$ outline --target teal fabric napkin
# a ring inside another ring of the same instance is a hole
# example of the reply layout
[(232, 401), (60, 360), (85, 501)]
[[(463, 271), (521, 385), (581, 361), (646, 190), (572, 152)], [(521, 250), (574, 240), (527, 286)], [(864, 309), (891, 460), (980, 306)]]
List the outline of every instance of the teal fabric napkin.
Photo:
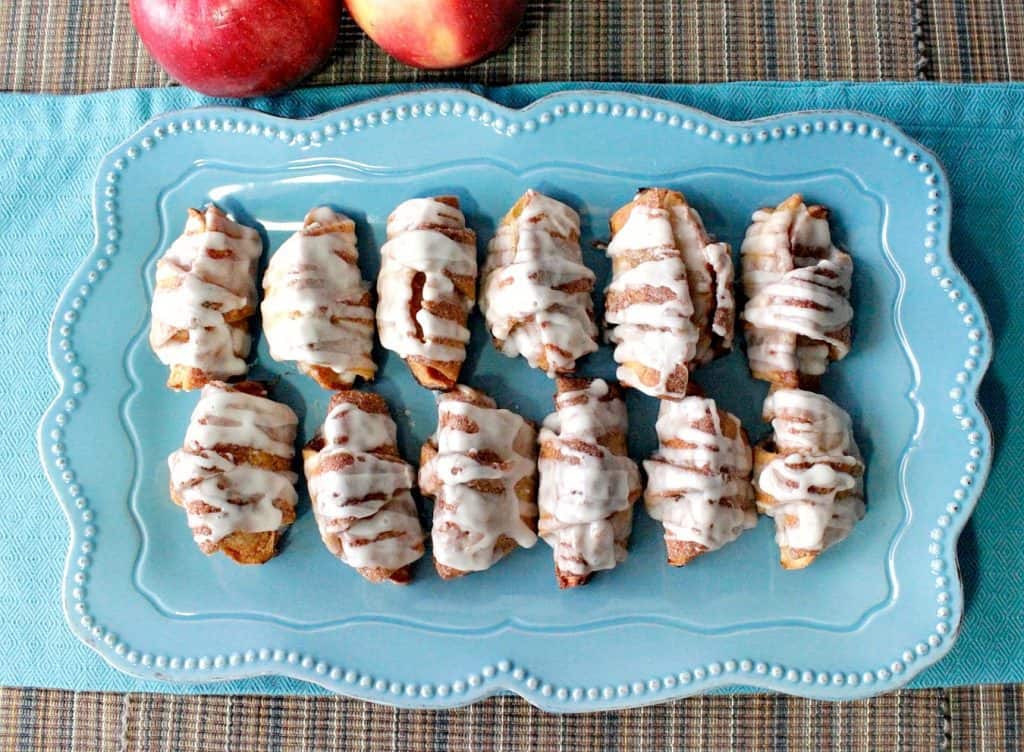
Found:
[[(44, 355), (48, 321), (62, 287), (88, 251), (92, 241), (91, 206), (94, 171), (104, 154), (152, 117), (164, 111), (215, 103), (185, 89), (123, 91), (76, 97), (0, 95), (0, 684), (92, 690), (199, 692), (323, 693), (320, 688), (293, 680), (269, 677), (214, 685), (179, 686), (140, 681), (117, 672), (70, 634), (64, 623), (59, 598), (68, 528), (41, 471), (35, 449), (35, 425), (56, 390)], [(958, 86), (923, 84), (791, 84), (747, 83), (705, 86), (607, 86), (688, 104), (727, 119), (747, 119), (796, 110), (844, 108), (871, 112), (890, 119), (937, 153), (951, 178), (955, 211), (952, 242), (955, 259), (979, 292), (995, 332), (996, 358), (982, 389), (983, 404), (992, 424), (997, 450), (988, 487), (959, 545), (968, 606), (960, 637), (949, 657), (916, 679), (915, 686), (1024, 681), (1024, 283), (1024, 86)], [(290, 117), (305, 117), (360, 100), (404, 90), (401, 86), (363, 86), (305, 90), (279, 98), (248, 101), (248, 106)], [(504, 104), (518, 108), (543, 95), (573, 86), (548, 84), (474, 90)]]

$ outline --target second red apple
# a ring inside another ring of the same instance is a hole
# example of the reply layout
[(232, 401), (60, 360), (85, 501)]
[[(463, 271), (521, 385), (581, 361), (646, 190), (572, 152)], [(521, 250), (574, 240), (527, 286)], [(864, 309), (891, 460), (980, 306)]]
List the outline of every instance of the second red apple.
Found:
[(461, 67), (477, 62), (507, 45), (523, 17), (526, 0), (345, 0), (351, 15), (363, 30), (388, 53), (403, 63), (419, 68), (434, 69)]

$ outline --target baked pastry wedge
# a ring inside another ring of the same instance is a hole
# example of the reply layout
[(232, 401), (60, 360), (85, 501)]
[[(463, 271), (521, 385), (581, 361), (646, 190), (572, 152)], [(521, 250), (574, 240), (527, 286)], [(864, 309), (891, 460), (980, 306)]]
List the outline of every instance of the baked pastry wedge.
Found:
[(322, 430), (303, 450), (305, 472), (314, 513), (323, 541), (332, 554), (356, 569), (369, 581), (405, 584), (411, 580), (411, 564), (424, 554), (424, 535), (411, 492), (415, 479), (414, 469), (398, 454), (396, 428), (383, 398), (375, 394), (355, 391), (342, 391), (333, 395)]
[(387, 220), (387, 241), (381, 249), (382, 262), (377, 282), (378, 297), (377, 324), (381, 345), (402, 357), (419, 383), (427, 388), (445, 390), (453, 388), (458, 380), (470, 334), (466, 321), (474, 303), (477, 271), (475, 233), (467, 227), (457, 198), (450, 196), (406, 200), (394, 210)]
[(556, 381), (555, 412), (545, 420), (539, 435), (539, 534), (554, 550), (555, 577), (561, 589), (584, 585), (595, 571), (612, 569), (626, 558), (628, 541), (632, 528), (633, 506), (642, 493), (637, 464), (628, 457), (626, 408), (618, 386), (599, 379), (560, 377)]
[(262, 564), (275, 555), (281, 534), (294, 522), (297, 497), (294, 485), (298, 477), (291, 471), (298, 420), (294, 412), (287, 406), (267, 398), (267, 391), (260, 382), (248, 381), (234, 384), (212, 381), (205, 386), (189, 423), (183, 447), (169, 456), (170, 494), (173, 501), (184, 508), (194, 540), (205, 554), (221, 551), (239, 564)]
[(550, 376), (573, 371), (578, 358), (597, 349), (597, 329), (594, 321), (592, 292), (596, 275), (584, 264), (579, 242), (580, 222), (578, 214), (567, 205), (533, 190), (528, 190), (505, 216), (489, 246), (488, 256), (482, 274), (480, 305), (496, 348), (510, 358), (521, 354), (532, 367), (545, 371)]
[(327, 390), (349, 389), (357, 378), (371, 380), (377, 370), (372, 358), (374, 318), (368, 286), (360, 276), (354, 221), (324, 205), (313, 209), (305, 217), (303, 227), (282, 244), (271, 257), (263, 278), (264, 298), (261, 307), (263, 331), (273, 360), (297, 362), (299, 368)]
[(754, 377), (788, 388), (815, 388), (830, 361), (843, 359), (850, 350), (852, 335), (851, 324), (854, 313), (849, 301), (853, 265), (851, 257), (833, 246), (826, 207), (807, 206), (797, 193), (775, 207), (756, 211), (741, 248), (743, 286), (748, 300), (742, 313), (750, 368)]
[(679, 399), (685, 396), (690, 371), (732, 348), (735, 310), (732, 288), (734, 274), (730, 248), (726, 243), (712, 242), (699, 216), (681, 193), (663, 188), (642, 188), (632, 201), (615, 212), (610, 221), (612, 237), (606, 251), (612, 262), (612, 281), (606, 291), (605, 314), (609, 340), (615, 345), (614, 358), (619, 365), (617, 376), (620, 382), (655, 397)]
[(536, 544), (536, 433), (532, 425), (513, 412), (497, 408), (493, 400), (479, 391), (461, 385), (438, 396), (438, 424), (436, 432), (422, 447), (418, 484), (423, 495), (434, 498), (434, 506), (431, 538), (436, 568), (442, 578), (449, 579), (488, 569), (518, 546), (529, 548)]
[(244, 375), (247, 371), (246, 359), (250, 349), (249, 319), (256, 311), (256, 271), (263, 244), (257, 231), (234, 221), (216, 206), (210, 205), (204, 210), (189, 209), (184, 233), (169, 247), (157, 264), (149, 341), (157, 357), (171, 369), (166, 386), (178, 390), (194, 390), (211, 381)]
[(849, 415), (824, 395), (796, 389), (774, 388), (764, 402), (763, 416), (772, 426), (774, 432), (756, 445), (754, 456), (754, 481), (759, 512), (774, 517), (781, 564), (785, 569), (802, 569), (811, 564), (824, 550), (846, 538), (865, 512), (863, 481), (865, 467), (854, 439)]
[(663, 524), (668, 563), (674, 566), (684, 566), (697, 557), (720, 548), (736, 539), (744, 531), (756, 526), (757, 514), (751, 482), (752, 452), (748, 438), (737, 417), (719, 408), (713, 399), (692, 395), (678, 401), (662, 400), (656, 427), (659, 443), (658, 451), (644, 463), (648, 479), (645, 495), (645, 502), (649, 515)]

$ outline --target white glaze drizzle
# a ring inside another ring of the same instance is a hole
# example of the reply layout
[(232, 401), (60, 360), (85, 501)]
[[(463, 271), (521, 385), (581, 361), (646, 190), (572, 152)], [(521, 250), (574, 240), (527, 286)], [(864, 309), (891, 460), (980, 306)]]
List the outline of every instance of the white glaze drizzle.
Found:
[[(510, 358), (522, 354), (532, 367), (541, 367), (545, 359), (548, 375), (572, 370), (578, 357), (597, 350), (597, 329), (593, 319), (591, 291), (595, 275), (583, 262), (579, 239), (579, 215), (569, 206), (530, 189), (520, 201), (522, 212), (515, 218), (507, 217), (490, 243), (481, 286), (480, 305), (498, 349)], [(581, 281), (587, 282), (585, 289), (569, 293), (556, 288)]]
[(772, 392), (765, 401), (764, 415), (772, 424), (777, 456), (757, 472), (755, 482), (759, 490), (775, 500), (771, 505), (758, 504), (762, 511), (776, 520), (776, 540), (779, 546), (801, 551), (821, 551), (846, 537), (864, 513), (863, 484), (863, 463), (853, 436), (850, 419), (846, 412), (822, 395), (797, 389), (780, 389)]
[[(626, 408), (621, 398), (605, 399), (609, 390), (608, 383), (596, 378), (584, 389), (561, 392), (556, 397), (557, 411), (546, 418), (539, 435), (541, 447), (549, 446), (559, 453), (559, 458), (541, 458), (538, 463), (540, 477), (538, 500), (541, 514), (539, 534), (554, 550), (555, 565), (557, 572), (580, 576), (596, 571), (610, 569), (627, 557), (626, 543), (632, 524), (631, 514), (620, 520), (617, 513), (630, 509), (641, 488), (637, 465), (627, 456), (617, 455), (599, 443), (599, 439), (610, 434), (625, 436), (628, 430)], [(582, 451), (574, 442), (585, 444), (587, 451)]]
[[(236, 456), (238, 448), (257, 450), (290, 460), (294, 454), (293, 444), (297, 427), (297, 417), (289, 407), (266, 398), (232, 390), (225, 384), (215, 382), (205, 385), (190, 421), (183, 448), (169, 455), (169, 464), (172, 490), (183, 502), (194, 538), (201, 547), (208, 548), (233, 532), (260, 532), (282, 530), (282, 514), (275, 501), (294, 507), (297, 498), (294, 486), (297, 476), (292, 472), (267, 470), (240, 461)], [(215, 511), (199, 511), (199, 505), (211, 506)]]
[[(827, 217), (811, 215), (807, 205), (794, 196), (775, 209), (765, 209), (755, 212), (741, 249), (743, 264), (743, 281), (748, 300), (742, 316), (748, 327), (748, 358), (755, 373), (780, 372), (819, 376), (825, 372), (829, 357), (839, 360), (849, 352), (848, 327), (854, 318), (849, 296), (852, 274), (852, 259), (832, 244)], [(807, 339), (798, 342), (797, 335)]]
[[(411, 489), (416, 479), (412, 467), (396, 455), (396, 426), (388, 414), (365, 411), (352, 402), (340, 401), (328, 412), (322, 431), (324, 447), (306, 459), (305, 468), (314, 513), (323, 540), (336, 539), (341, 547), (339, 558), (354, 568), (379, 568), (394, 571), (420, 558), (423, 553), (423, 535)], [(331, 467), (333, 457), (346, 460)]]
[[(397, 207), (388, 219), (387, 230), (388, 241), (381, 248), (382, 263), (377, 282), (378, 297), (377, 324), (381, 345), (403, 357), (416, 356), (439, 362), (462, 362), (465, 357), (465, 345), (471, 335), (464, 321), (474, 302), (458, 290), (447, 275), (475, 277), (477, 272), (475, 243), (457, 243), (437, 228), (466, 231), (464, 216), (459, 209), (431, 198), (420, 198), (407, 201)], [(410, 307), (414, 276), (424, 273), (423, 302), (451, 303), (464, 312), (461, 321), (443, 318), (421, 307), (412, 318)], [(448, 344), (439, 340), (451, 340), (458, 344)]]
[[(725, 417), (735, 432), (735, 438), (728, 437), (723, 429), (722, 415), (713, 399), (691, 396), (679, 401), (662, 401), (656, 426), (657, 434), (661, 443), (657, 453), (644, 463), (648, 478), (644, 501), (650, 515), (664, 524), (666, 540), (693, 542), (713, 551), (736, 539), (743, 531), (755, 527), (757, 518), (750, 479), (752, 464), (751, 448), (741, 429), (739, 419), (726, 412)], [(713, 426), (710, 433), (701, 425), (708, 422)], [(669, 442), (681, 443), (685, 446), (669, 446)]]
[(362, 302), (367, 290), (356, 262), (358, 255), (355, 236), (349, 218), (326, 207), (317, 207), (307, 214), (303, 228), (287, 239), (271, 258), (262, 283), (266, 292), (261, 308), (264, 330), (272, 359), (279, 361), (291, 361), (327, 367), (351, 383), (357, 372), (373, 374), (376, 368), (371, 357), (374, 311)]
[[(536, 519), (537, 511), (536, 502), (520, 500), (515, 485), (535, 473), (535, 459), (515, 449), (525, 436), (532, 447), (535, 438), (533, 428), (517, 414), (491, 406), (474, 405), (443, 393), (438, 399), (439, 425), (432, 439), (436, 444), (437, 455), (420, 469), (419, 482), (422, 489), (436, 489), (432, 532), (433, 556), (443, 565), (465, 572), (487, 570), (501, 557), (495, 551), (495, 545), (502, 536), (507, 536), (523, 547), (532, 547), (536, 542), (536, 533), (522, 519)], [(484, 493), (469, 486), (474, 481), (498, 481), (502, 489), (501, 493)], [(487, 462), (476, 459), (481, 452), (495, 453), (497, 462)], [(472, 394), (468, 387), (458, 386), (455, 391)], [(472, 430), (462, 430), (459, 423)]]
[[(250, 349), (250, 336), (244, 328), (229, 326), (224, 315), (256, 306), (255, 276), (257, 263), (262, 251), (261, 239), (255, 230), (230, 220), (212, 204), (202, 213), (191, 209), (184, 233), (170, 246), (157, 264), (150, 335), (150, 344), (160, 361), (171, 366), (184, 366), (202, 370), (212, 378), (225, 378), (244, 374), (247, 369), (245, 359)], [(174, 338), (182, 331), (189, 333), (186, 342)]]

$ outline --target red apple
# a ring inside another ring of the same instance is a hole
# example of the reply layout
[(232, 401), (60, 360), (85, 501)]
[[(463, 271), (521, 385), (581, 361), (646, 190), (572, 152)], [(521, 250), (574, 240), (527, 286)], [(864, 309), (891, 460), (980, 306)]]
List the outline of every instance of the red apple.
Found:
[(211, 96), (248, 97), (273, 93), (289, 88), (322, 64), (330, 54), (339, 28), (341, 8), (339, 0), (130, 0), (131, 17), (140, 37), (149, 52), (174, 79), (191, 88)]
[(453, 68), (469, 65), (503, 48), (510, 40), (523, 16), (526, 0), (346, 0), (346, 4), (353, 18), (366, 33), (388, 53), (403, 63), (425, 69)]

